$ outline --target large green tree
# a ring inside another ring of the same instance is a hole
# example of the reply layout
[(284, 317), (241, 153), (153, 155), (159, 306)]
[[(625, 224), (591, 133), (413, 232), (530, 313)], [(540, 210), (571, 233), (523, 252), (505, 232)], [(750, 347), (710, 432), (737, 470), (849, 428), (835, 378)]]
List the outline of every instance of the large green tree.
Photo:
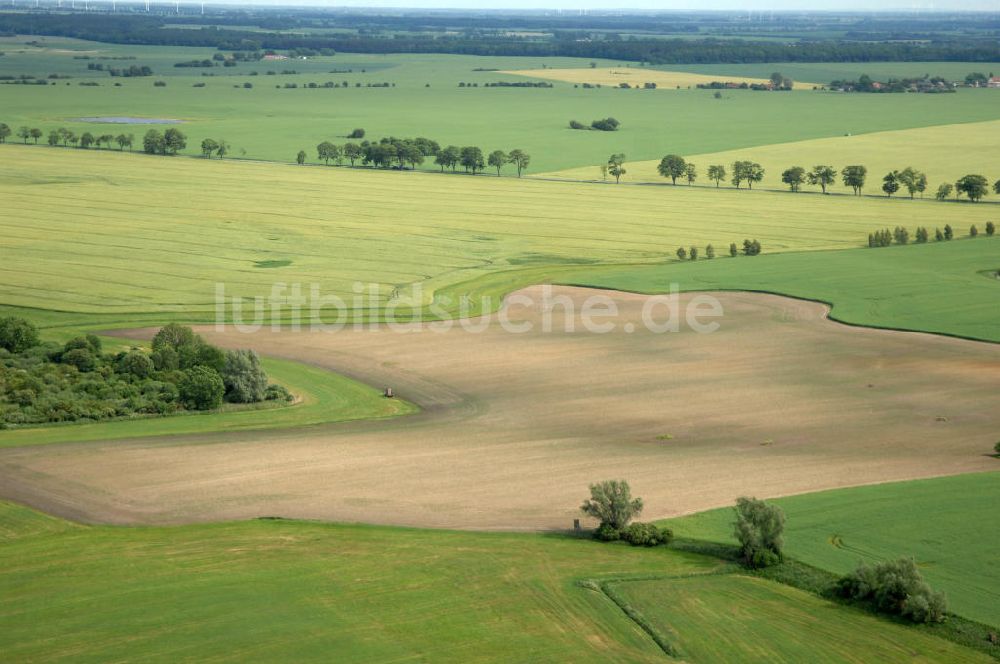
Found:
[(897, 181), (907, 190), (912, 200), (917, 192), (923, 194), (926, 189), (928, 181), (925, 174), (909, 166), (897, 173)]
[(630, 487), (625, 480), (609, 480), (590, 485), (590, 498), (584, 501), (580, 509), (586, 515), (599, 520), (601, 528), (606, 528), (616, 531), (620, 531), (628, 525), (630, 521), (641, 513), (643, 506), (642, 498), (632, 498)]
[(663, 177), (671, 179), (672, 184), (676, 185), (676, 179), (685, 175), (686, 167), (686, 162), (684, 158), (676, 154), (672, 154), (663, 157), (657, 168), (659, 174)]
[(500, 176), (502, 167), (508, 163), (509, 159), (509, 155), (501, 150), (492, 151), (488, 157), (487, 163), (496, 169), (498, 178)]
[(792, 192), (798, 192), (805, 181), (805, 168), (798, 166), (794, 166), (785, 170), (782, 174), (781, 178), (783, 183), (788, 184)]
[(746, 160), (737, 161), (732, 164), (732, 182), (739, 189), (742, 182), (747, 182), (748, 188), (752, 189), (753, 183), (762, 181), (765, 172), (762, 166), (758, 163)]
[(483, 154), (480, 148), (473, 146), (467, 146), (460, 149), (460, 164), (464, 167), (466, 171), (475, 174), (486, 166)]
[(855, 195), (860, 196), (866, 180), (867, 172), (867, 168), (862, 165), (850, 165), (844, 167), (841, 172), (844, 185), (851, 187)]
[(517, 170), (518, 177), (521, 177), (523, 171), (526, 170), (530, 162), (530, 155), (521, 149), (514, 149), (509, 155), (510, 163), (514, 164)]
[(621, 177), (627, 172), (624, 166), (626, 156), (622, 153), (615, 153), (609, 157), (607, 165), (607, 171), (616, 179), (616, 184), (620, 182)]
[(721, 181), (725, 179), (727, 175), (725, 165), (711, 165), (708, 169), (707, 174), (709, 179), (716, 182), (717, 188), (719, 187)]
[(972, 202), (976, 202), (988, 193), (988, 184), (987, 180), (984, 176), (976, 174), (970, 174), (962, 177), (955, 184), (955, 188), (956, 192), (965, 194)]
[(754, 498), (741, 497), (737, 499), (735, 510), (734, 534), (740, 546), (741, 557), (747, 566), (753, 568), (766, 567), (780, 562), (783, 557), (783, 535), (785, 520), (784, 514), (780, 507)]
[(836, 177), (836, 171), (832, 166), (826, 165), (815, 165), (807, 175), (807, 180), (809, 184), (814, 186), (819, 185), (823, 194), (827, 194), (827, 186), (835, 183)]

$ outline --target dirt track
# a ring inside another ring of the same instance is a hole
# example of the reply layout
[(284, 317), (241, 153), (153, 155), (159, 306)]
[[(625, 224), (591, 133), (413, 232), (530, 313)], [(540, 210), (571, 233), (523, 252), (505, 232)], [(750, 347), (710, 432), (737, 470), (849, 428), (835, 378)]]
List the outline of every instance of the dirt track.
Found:
[[(36, 447), (0, 450), (0, 495), (81, 520), (121, 523), (181, 523), (268, 515), (454, 528), (531, 529), (569, 527), (591, 481), (624, 477), (646, 501), (648, 519), (730, 504), (737, 495), (774, 496), (858, 484), (995, 469), (999, 463), (988, 455), (1000, 430), (996, 396), (1000, 381), (1000, 347), (927, 335), (851, 328), (825, 320), (824, 306), (774, 296), (736, 293), (716, 294), (727, 312), (715, 334), (623, 332), (624, 321), (638, 322), (645, 296), (611, 293), (621, 312), (612, 334), (577, 332), (510, 334), (493, 325), (480, 335), (463, 332), (393, 334), (383, 330), (335, 333), (203, 333), (213, 342), (328, 367), (394, 390), (425, 408), (421, 414), (391, 421), (284, 431)], [(511, 308), (511, 319), (538, 321), (539, 311)], [(578, 303), (593, 291), (557, 288)], [(540, 286), (522, 291), (538, 298)]]

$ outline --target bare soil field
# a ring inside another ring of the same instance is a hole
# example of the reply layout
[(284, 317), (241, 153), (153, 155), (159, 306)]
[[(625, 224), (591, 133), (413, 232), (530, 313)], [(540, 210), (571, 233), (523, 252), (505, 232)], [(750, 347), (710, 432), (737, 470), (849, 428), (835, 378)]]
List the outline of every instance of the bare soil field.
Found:
[[(336, 332), (201, 332), (213, 342), (325, 367), (394, 391), (424, 409), (418, 414), (380, 422), (359, 422), (289, 430), (14, 448), (0, 451), (0, 495), (61, 515), (92, 522), (165, 524), (269, 516), (472, 529), (541, 529), (569, 527), (590, 482), (623, 477), (646, 502), (646, 520), (728, 505), (739, 495), (778, 496), (830, 488), (995, 469), (997, 460), (989, 456), (1000, 426), (996, 395), (1000, 380), (1000, 346), (920, 334), (854, 328), (828, 321), (824, 305), (761, 294), (714, 293), (726, 312), (716, 333), (651, 333), (639, 322), (647, 296), (605, 292), (620, 310), (612, 333), (566, 332), (558, 315), (552, 332), (541, 330), (542, 307), (507, 304), (511, 322), (533, 322), (534, 330), (516, 335), (494, 321), (478, 334), (461, 330), (394, 333), (383, 328)], [(597, 291), (560, 287), (552, 293), (569, 298), (576, 310)], [(543, 286), (518, 292), (539, 301)], [(151, 331), (131, 330), (121, 336), (148, 337)], [(697, 294), (680, 295), (682, 309)]]

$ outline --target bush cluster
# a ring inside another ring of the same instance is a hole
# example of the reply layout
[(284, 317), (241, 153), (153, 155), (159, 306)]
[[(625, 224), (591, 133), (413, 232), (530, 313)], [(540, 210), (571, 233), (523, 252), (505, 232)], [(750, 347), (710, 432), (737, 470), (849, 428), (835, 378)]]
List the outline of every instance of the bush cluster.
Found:
[(292, 397), (284, 387), (269, 384), (256, 353), (247, 350), (225, 352), (206, 343), (189, 328), (170, 324), (159, 331), (154, 339), (152, 352), (134, 348), (118, 353), (104, 353), (99, 337), (92, 335), (76, 337), (62, 345), (40, 341), (37, 329), (27, 320), (3, 317), (0, 321), (0, 426), (12, 426), (62, 422), (95, 421), (144, 415), (164, 415), (186, 410), (205, 410), (219, 407), (223, 402), (248, 403), (270, 400), (289, 401)]
[(932, 591), (921, 575), (913, 559), (904, 557), (896, 560), (879, 562), (873, 565), (860, 564), (855, 571), (839, 579), (835, 587), (837, 594), (845, 598), (869, 604), (878, 611), (902, 616), (918, 623), (943, 622), (947, 606), (943, 593)]

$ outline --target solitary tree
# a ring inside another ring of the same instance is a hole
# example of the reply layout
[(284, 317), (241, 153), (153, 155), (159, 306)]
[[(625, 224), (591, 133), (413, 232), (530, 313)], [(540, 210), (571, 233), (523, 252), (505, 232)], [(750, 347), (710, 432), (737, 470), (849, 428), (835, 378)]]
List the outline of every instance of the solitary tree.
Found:
[(33, 140), (36, 145), (37, 145), (39, 139), (43, 134), (42, 130), (38, 128), (31, 128), (29, 132), (30, 136)]
[(985, 225), (985, 231), (987, 236), (994, 236), (996, 229), (996, 227), (993, 221), (987, 221)]
[(999, 194), (1000, 194), (1000, 180), (997, 180), (993, 185), (993, 189), (994, 193)]
[(662, 158), (657, 170), (661, 176), (672, 180), (672, 184), (676, 185), (676, 179), (685, 175), (687, 164), (682, 156), (671, 154)]
[(0, 123), (0, 143), (5, 143), (7, 138), (11, 135), (11, 128), (5, 123)]
[(131, 134), (119, 134), (115, 139), (119, 146), (120, 150), (122, 150), (127, 146), (131, 149), (135, 137)]
[(900, 186), (899, 179), (899, 171), (892, 171), (883, 176), (883, 181), (882, 190), (890, 197), (899, 190)]
[(494, 150), (488, 157), (488, 164), (496, 169), (498, 178), (500, 176), (502, 167), (509, 162), (509, 155), (501, 150)]
[(694, 246), (692, 246), (689, 250), (689, 259), (693, 261), (697, 260), (698, 254), (698, 248)]
[(803, 167), (795, 166), (784, 171), (781, 178), (784, 183), (788, 184), (792, 192), (798, 192), (805, 181), (805, 170)]
[(731, 257), (737, 257), (739, 252), (738, 247), (736, 243), (731, 243), (729, 248), (729, 252)]
[(950, 196), (953, 190), (953, 186), (949, 183), (942, 183), (938, 188), (935, 194), (935, 198), (939, 201), (943, 201), (947, 200)]
[(631, 520), (639, 515), (644, 507), (641, 498), (632, 498), (630, 488), (625, 480), (608, 480), (590, 486), (590, 499), (585, 501), (581, 506), (581, 511), (586, 515), (600, 520), (600, 529), (605, 529), (615, 532), (620, 531), (626, 527)]
[(946, 241), (952, 240), (954, 236), (954, 232), (950, 224), (946, 224), (944, 228), (944, 237)]
[(737, 499), (735, 510), (734, 534), (740, 545), (740, 550), (744, 563), (750, 568), (763, 568), (782, 561), (783, 535), (785, 519), (784, 514), (780, 507), (754, 498), (741, 497)]
[(841, 172), (844, 185), (851, 187), (855, 195), (860, 196), (865, 183), (867, 172), (867, 168), (862, 165), (850, 165), (843, 168)]
[(230, 150), (230, 144), (224, 139), (219, 139), (217, 149), (216, 147), (216, 152), (220, 159), (224, 157)]
[(715, 259), (715, 250), (713, 244), (708, 244), (705, 249), (705, 254), (707, 259)]
[(57, 130), (50, 131), (47, 139), (48, 145), (53, 147), (58, 146), (61, 140), (60, 136)]
[(821, 186), (822, 193), (826, 194), (827, 186), (833, 184), (836, 178), (836, 171), (832, 166), (824, 165), (815, 165), (807, 176), (808, 183), (813, 186), (817, 185)]
[(514, 149), (509, 155), (509, 159), (510, 163), (514, 164), (517, 170), (518, 177), (521, 177), (523, 171), (526, 170), (530, 162), (530, 155), (519, 149)]
[(610, 156), (608, 162), (608, 173), (615, 177), (616, 184), (620, 182), (620, 178), (627, 172), (624, 166), (626, 156), (621, 153), (617, 153)]
[(711, 165), (708, 169), (707, 174), (709, 179), (715, 181), (718, 188), (721, 181), (725, 179), (727, 174), (724, 165)]
[(687, 251), (684, 247), (680, 247), (676, 250), (676, 254), (679, 260), (685, 260), (687, 256)]
[(973, 238), (977, 237), (979, 232), (977, 226), (974, 224), (970, 226), (969, 236)]
[(79, 142), (79, 147), (83, 149), (87, 149), (94, 144), (95, 140), (93, 134), (89, 132), (84, 132), (86, 133), (81, 134)]
[(962, 176), (955, 184), (956, 193), (964, 193), (972, 202), (976, 202), (984, 196), (985, 196), (988, 190), (988, 182), (984, 176), (975, 174)]
[(300, 150), (296, 156), (296, 163), (300, 165), (304, 164), (307, 156), (305, 150)]

